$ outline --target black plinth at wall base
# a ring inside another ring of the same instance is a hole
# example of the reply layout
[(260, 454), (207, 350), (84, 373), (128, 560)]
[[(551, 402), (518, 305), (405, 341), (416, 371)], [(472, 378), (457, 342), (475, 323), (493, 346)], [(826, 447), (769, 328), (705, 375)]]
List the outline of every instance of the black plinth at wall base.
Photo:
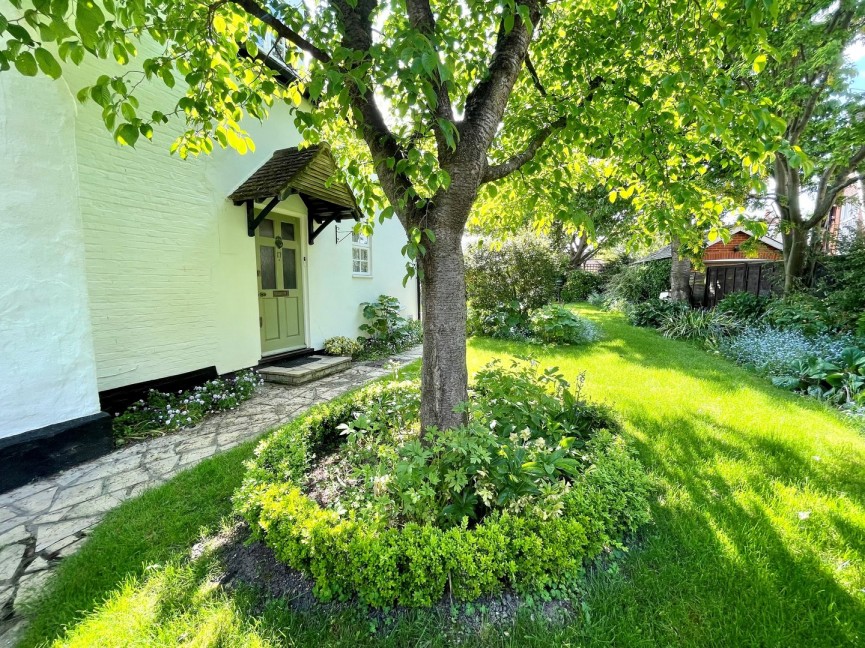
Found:
[(75, 419), (4, 439), (0, 439), (0, 493), (6, 492), (35, 480), (46, 477), (73, 466), (109, 453), (114, 447), (110, 415), (104, 412), (93, 415)]

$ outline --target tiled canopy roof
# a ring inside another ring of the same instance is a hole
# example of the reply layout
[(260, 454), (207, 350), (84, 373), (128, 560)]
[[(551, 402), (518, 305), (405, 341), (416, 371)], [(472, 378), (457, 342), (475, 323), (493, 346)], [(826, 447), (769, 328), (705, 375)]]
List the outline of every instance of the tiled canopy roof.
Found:
[(316, 145), (303, 149), (295, 147), (275, 151), (270, 159), (257, 170), (228, 197), (238, 204), (248, 200), (263, 201), (284, 195), (287, 191), (301, 194), (304, 199), (310, 198), (346, 208), (356, 213), (358, 209), (353, 194), (344, 182), (328, 182), (336, 170), (336, 166), (327, 145)]

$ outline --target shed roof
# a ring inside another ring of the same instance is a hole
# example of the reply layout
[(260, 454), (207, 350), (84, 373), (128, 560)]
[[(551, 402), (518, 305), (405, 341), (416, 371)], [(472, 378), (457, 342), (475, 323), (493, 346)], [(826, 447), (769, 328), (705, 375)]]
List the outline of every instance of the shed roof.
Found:
[[(643, 263), (672, 258), (671, 246), (669, 244), (645, 256), (633, 262), (635, 263)], [(782, 243), (768, 236), (762, 236), (758, 240), (771, 247), (778, 250), (784, 249)], [(751, 237), (754, 235), (743, 227), (737, 227), (730, 231), (730, 236), (740, 233), (744, 233)], [(719, 243), (724, 242), (719, 238), (712, 242), (708, 242), (707, 248)]]
[(358, 209), (355, 199), (349, 187), (343, 182), (329, 182), (337, 169), (328, 145), (322, 144), (302, 149), (295, 147), (278, 150), (228, 197), (238, 204), (247, 200), (262, 201), (290, 193), (296, 193), (347, 208), (356, 213)]

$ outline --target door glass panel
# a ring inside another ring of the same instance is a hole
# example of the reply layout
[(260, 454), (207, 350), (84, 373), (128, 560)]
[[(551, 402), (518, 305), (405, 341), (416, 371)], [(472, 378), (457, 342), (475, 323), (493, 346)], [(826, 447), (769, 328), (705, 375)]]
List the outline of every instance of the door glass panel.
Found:
[(275, 248), (268, 246), (260, 246), (260, 262), (261, 290), (267, 290), (277, 289), (276, 288)]
[(296, 250), (289, 248), (283, 248), (283, 277), (284, 289), (293, 290), (297, 288)]
[(274, 221), (270, 219), (264, 219), (259, 226), (259, 235), (263, 237), (274, 238)]
[(295, 229), (293, 223), (280, 222), (281, 230), (281, 236), (284, 240), (291, 241), (295, 241)]

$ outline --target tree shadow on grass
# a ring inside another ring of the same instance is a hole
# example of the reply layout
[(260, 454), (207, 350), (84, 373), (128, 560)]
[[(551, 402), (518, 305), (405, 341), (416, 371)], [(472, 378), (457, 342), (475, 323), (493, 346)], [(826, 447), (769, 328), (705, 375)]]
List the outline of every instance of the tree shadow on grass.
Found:
[[(832, 646), (858, 645), (865, 635), (865, 597), (855, 597), (840, 585), (820, 555), (828, 539), (821, 535), (824, 546), (810, 546), (804, 526), (824, 524), (821, 511), (802, 521), (793, 510), (774, 510), (773, 483), (778, 479), (789, 484), (799, 481), (824, 492), (827, 499), (837, 495), (823, 470), (782, 449), (742, 439), (734, 429), (724, 430), (734, 441), (706, 435), (704, 425), (686, 418), (657, 418), (648, 415), (630, 422), (646, 434), (634, 442), (641, 457), (663, 484), (663, 492), (653, 511), (656, 526), (644, 546), (626, 566), (628, 596), (642, 599), (638, 609), (631, 605), (624, 615), (633, 622), (633, 627), (653, 628), (655, 642), (689, 645)], [(834, 516), (833, 525), (846, 528), (845, 542), (861, 539), (861, 531), (845, 517)], [(661, 439), (674, 435), (674, 442), (656, 444), (642, 439)], [(619, 637), (628, 626), (613, 624)], [(859, 560), (865, 559), (862, 544), (857, 545)], [(735, 464), (728, 477), (723, 464)], [(656, 623), (658, 616), (668, 619), (664, 625)]]

